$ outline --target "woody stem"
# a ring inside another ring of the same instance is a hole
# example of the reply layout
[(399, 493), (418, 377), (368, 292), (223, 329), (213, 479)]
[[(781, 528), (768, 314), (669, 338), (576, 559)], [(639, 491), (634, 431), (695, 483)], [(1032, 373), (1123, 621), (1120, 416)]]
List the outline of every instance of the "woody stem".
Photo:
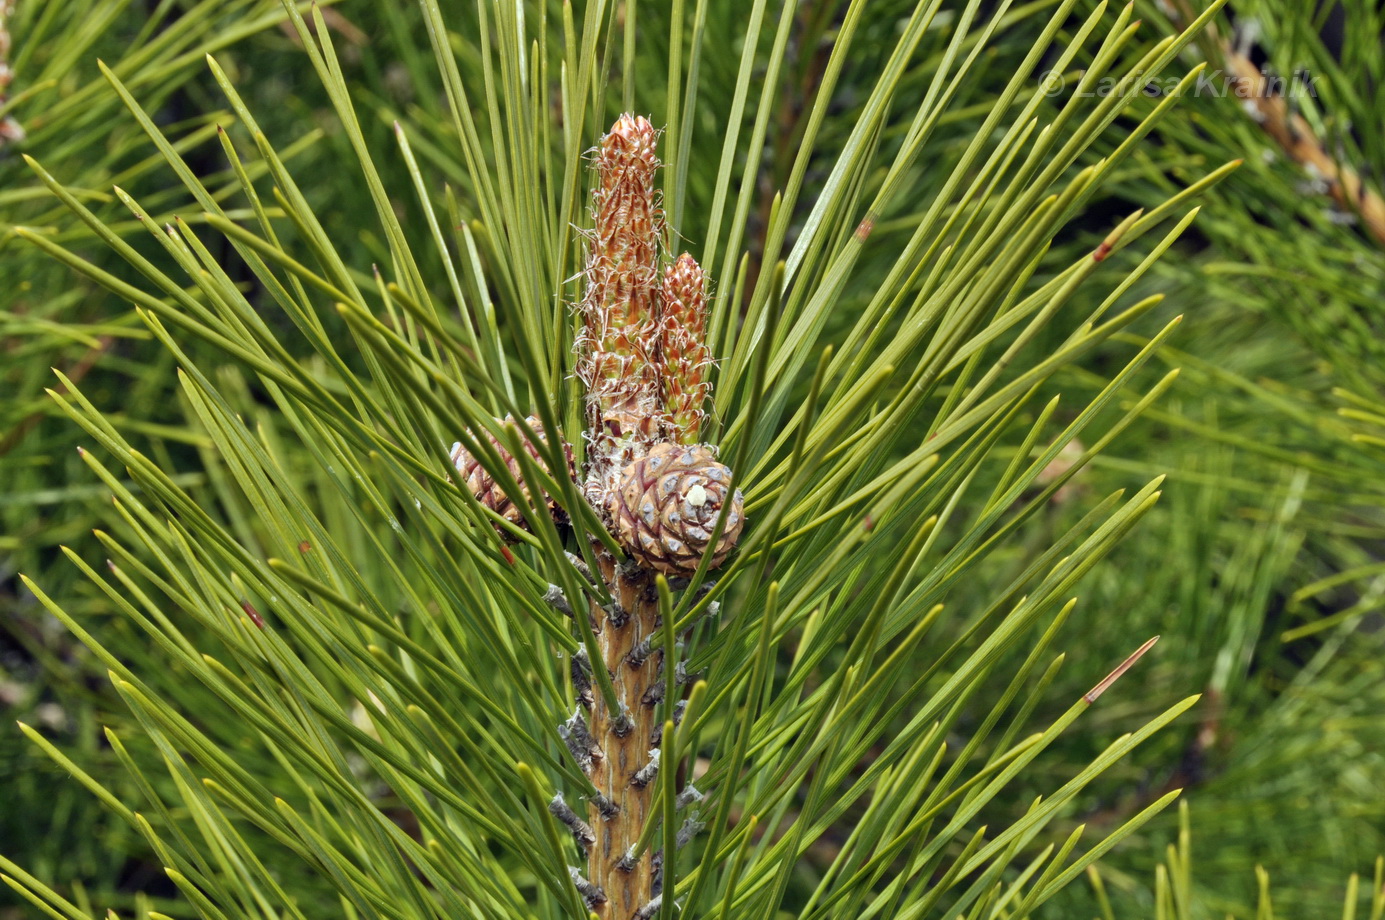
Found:
[[(591, 711), (591, 733), (602, 753), (592, 761), (591, 780), (608, 801), (592, 803), (589, 819), (597, 840), (588, 853), (588, 879), (605, 893), (606, 900), (591, 907), (601, 920), (629, 920), (655, 896), (658, 867), (649, 853), (632, 865), (626, 857), (644, 832), (657, 786), (649, 766), (657, 741), (659, 687), (662, 680), (661, 654), (631, 655), (642, 640), (655, 635), (659, 624), (657, 596), (652, 579), (645, 573), (626, 575), (608, 553), (597, 556), (600, 573), (617, 605), (613, 610), (592, 606), (600, 660), (609, 671), (620, 706), (609, 707), (597, 688)], [(612, 716), (613, 707), (620, 715)]]

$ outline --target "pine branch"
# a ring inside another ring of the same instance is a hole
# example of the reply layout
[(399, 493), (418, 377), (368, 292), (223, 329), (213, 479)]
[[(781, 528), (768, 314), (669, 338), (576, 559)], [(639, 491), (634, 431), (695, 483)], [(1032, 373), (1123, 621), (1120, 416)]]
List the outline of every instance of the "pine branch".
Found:
[[(1304, 117), (1291, 109), (1289, 99), (1274, 88), (1261, 67), (1256, 66), (1246, 53), (1220, 34), (1212, 23), (1205, 31), (1206, 38), (1219, 53), (1230, 73), (1235, 98), (1243, 101), (1253, 120), (1280, 148), (1287, 156), (1325, 186), (1326, 192), (1343, 212), (1359, 215), (1368, 232), (1380, 246), (1385, 247), (1385, 198), (1365, 182), (1357, 169), (1330, 154)], [(1182, 29), (1196, 19), (1187, 0), (1167, 0), (1175, 13), (1175, 24)]]
[[(655, 784), (659, 769), (676, 770), (676, 763), (662, 756), (666, 729), (659, 713), (672, 712), (683, 662), (668, 659), (671, 648), (650, 649), (663, 625), (654, 572), (685, 577), (708, 565), (719, 567), (734, 547), (744, 526), (741, 493), (732, 489), (732, 474), (707, 446), (695, 445), (709, 384), (703, 277), (697, 263), (687, 254), (661, 271), (663, 221), (655, 196), (656, 133), (645, 119), (623, 114), (601, 142), (595, 165), (594, 228), (586, 273), (586, 292), (580, 307), (584, 330), (577, 342), (577, 375), (586, 387), (588, 456), (585, 493), (632, 559), (622, 564), (602, 547), (595, 547), (600, 577), (614, 601), (612, 605), (591, 604), (590, 619), (597, 638), (598, 662), (612, 678), (600, 687), (591, 706), (593, 756), (584, 764), (598, 792), (589, 807), (598, 838), (588, 854), (588, 877), (603, 897), (586, 899), (601, 917), (655, 916), (675, 849), (646, 852), (659, 785)], [(674, 816), (666, 813), (661, 820), (670, 828)]]
[(591, 907), (600, 917), (616, 919), (630, 916), (653, 898), (659, 874), (650, 851), (630, 860), (640, 843), (653, 810), (658, 787), (655, 783), (661, 749), (656, 739), (662, 695), (652, 692), (661, 687), (666, 664), (660, 651), (636, 667), (628, 661), (632, 651), (641, 640), (656, 635), (659, 627), (658, 601), (651, 575), (641, 572), (626, 575), (609, 555), (600, 558), (600, 575), (611, 589), (619, 610), (614, 616), (595, 605), (590, 614), (598, 624), (599, 660), (610, 672), (619, 698), (615, 715), (600, 697), (591, 708), (591, 728), (600, 748), (589, 774), (602, 798), (590, 802), (588, 820), (596, 832), (596, 842), (589, 852), (588, 877), (605, 892), (606, 902)]
[[(761, 272), (742, 324), (734, 294), (708, 304), (701, 269), (662, 250), (653, 125), (624, 115), (599, 146), (592, 237), (575, 244), (566, 228), (581, 222), (581, 156), (604, 104), (605, 68), (623, 39), (631, 96), (650, 58), (596, 12), (556, 24), (511, 5), (478, 4), (473, 22), (426, 0), (421, 11), (454, 121), (384, 129), (363, 117), (322, 15), (292, 20), (350, 151), (332, 181), (360, 173), (360, 229), (378, 256), (355, 252), (313, 193), (317, 167), (296, 171), (222, 66), (211, 70), (240, 126), (215, 135), (230, 166), (223, 188), (200, 174), (126, 81), (109, 78), (184, 192), (154, 199), (201, 222), (155, 219), (159, 210), (122, 191), (130, 239), (84, 196), (35, 162), (35, 173), (82, 227), (133, 268), (113, 270), (70, 248), (72, 236), (20, 231), (42, 252), (140, 308), (139, 319), (179, 370), (168, 381), (199, 448), (193, 480), (167, 451), (147, 450), (101, 391), (68, 384), (53, 406), (84, 431), (83, 474), (113, 499), (105, 568), (69, 554), (101, 605), (73, 605), (32, 581), (35, 596), (111, 670), (139, 756), (127, 764), (152, 808), (124, 810), (188, 903), (207, 915), (282, 914), (335, 899), (364, 917), (578, 917), (769, 916), (798, 903), (801, 917), (984, 915), (1019, 904), (1028, 913), (1172, 801), (1164, 795), (1080, 855), (1074, 835), (1035, 855), (1089, 788), (1192, 704), (1189, 699), (1132, 721), (1125, 686), (1072, 702), (1036, 734), (1031, 719), (1062, 665), (1061, 636), (1077, 587), (1159, 501), (1158, 479), (1026, 540), (1051, 496), (1168, 389), (1173, 375), (1131, 392), (1178, 322), (1122, 353), (1158, 298), (1117, 305), (1193, 220), (1188, 205), (1219, 173), (1121, 221), (1096, 253), (1060, 244), (1095, 188), (1117, 175), (1121, 156), (1074, 168), (1131, 101), (1073, 96), (1044, 132), (1036, 68), (1050, 57), (1131, 83), (1174, 63), (1184, 36), (1144, 58), (1126, 54), (1130, 12), (1097, 10), (1071, 29), (1073, 3), (1031, 4), (989, 19), (976, 1), (946, 23), (926, 4), (857, 32), (872, 5), (855, 5), (822, 73), (834, 82), (866, 35), (890, 36), (882, 71), (860, 78), (859, 105), (827, 142), (817, 129), (832, 100), (817, 99), (765, 238), (789, 250)], [(766, 28), (762, 3), (722, 24), (743, 50), (740, 83), (686, 125), (716, 125), (719, 162), (680, 142), (672, 175), (690, 175), (687, 213), (711, 226), (704, 260), (730, 289), (781, 80), (750, 101), (757, 66), (777, 74), (795, 22), (791, 9)], [(1034, 765), (1072, 726), (1094, 717), (1132, 731), (1072, 769), (1034, 807), (1013, 806), (1014, 791), (1048, 779)], [(1002, 24), (1037, 22), (967, 144), (952, 136), (957, 88), (985, 85)], [(1100, 348), (1102, 383), (1062, 417), (1030, 401)], [(715, 354), (720, 450), (700, 443)], [(819, 840), (846, 837), (811, 878), (795, 871)], [(1046, 486), (1039, 481), (1078, 436), (1088, 447)], [(433, 171), (460, 177), (436, 220)], [(60, 896), (24, 875), (22, 889), (61, 912)], [(100, 635), (92, 617), (122, 623), (134, 638)], [(1077, 292), (1091, 287), (1101, 306), (1074, 314)], [(1135, 270), (1116, 257), (1132, 245), (1149, 250)], [(1123, 140), (1142, 137), (1168, 110), (1161, 106)], [(571, 470), (564, 439), (588, 450)], [(576, 342), (565, 303), (581, 304)]]

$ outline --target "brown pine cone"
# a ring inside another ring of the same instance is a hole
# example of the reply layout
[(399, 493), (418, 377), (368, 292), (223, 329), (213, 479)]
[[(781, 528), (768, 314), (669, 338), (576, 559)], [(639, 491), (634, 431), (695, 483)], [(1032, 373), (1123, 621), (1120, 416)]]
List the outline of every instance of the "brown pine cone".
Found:
[[(521, 512), (520, 508), (481, 465), (479, 460), (457, 443), (453, 445), (451, 456), (452, 462), (468, 488), (482, 505), (500, 515), (506, 520), (526, 530), (530, 529)], [(532, 496), (522, 474), (522, 467), (505, 445), (488, 432), (484, 432), (485, 437), (498, 452), (511, 474), (520, 485), (525, 505), (532, 503)], [(521, 434), (525, 449), (540, 468), (548, 470), (547, 462), (541, 457), (538, 447)], [(565, 514), (548, 493), (543, 494), (549, 513), (560, 523), (566, 520)], [(541, 442), (547, 444), (547, 439), (540, 421), (531, 415), (525, 419)], [(564, 443), (563, 448), (567, 469), (561, 474), (573, 479), (573, 460), (571, 446)], [(508, 415), (502, 422), (507, 428), (518, 428), (512, 417)], [(503, 537), (506, 532), (497, 526)]]
[(654, 446), (647, 455), (628, 465), (622, 473), (620, 488), (610, 495), (606, 508), (615, 526), (615, 537), (640, 565), (672, 576), (693, 574), (709, 544), (724, 502), (730, 494), (732, 503), (723, 532), (714, 551), (711, 564), (713, 568), (720, 566), (737, 542), (745, 523), (740, 492), (731, 490), (732, 470), (717, 461), (714, 452), (705, 445), (686, 446), (665, 442)]

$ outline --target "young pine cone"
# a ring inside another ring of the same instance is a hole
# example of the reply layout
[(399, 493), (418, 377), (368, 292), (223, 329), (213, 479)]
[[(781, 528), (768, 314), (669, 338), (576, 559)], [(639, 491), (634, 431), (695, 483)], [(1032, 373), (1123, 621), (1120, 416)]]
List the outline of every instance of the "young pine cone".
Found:
[(685, 444), (697, 444), (705, 413), (703, 407), (711, 391), (709, 372), (713, 363), (710, 350), (705, 340), (707, 313), (704, 273), (693, 257), (685, 252), (666, 271), (662, 288), (663, 306), (660, 334), (661, 394), (665, 409), (665, 433), (669, 439)]
[[(526, 530), (530, 530), (517, 503), (503, 491), (500, 485), (481, 465), (479, 460), (457, 443), (452, 446), (451, 460), (467, 487), (483, 506), (495, 512), (508, 521)], [(488, 432), (483, 432), (486, 438), (499, 454), (512, 476), (519, 483), (524, 505), (532, 504), (532, 495), (524, 478), (520, 464), (504, 445)], [(548, 465), (542, 458), (538, 447), (521, 434), (524, 447), (539, 467), (548, 471)], [(566, 519), (563, 511), (548, 493), (543, 495), (549, 513), (560, 523)], [(525, 420), (541, 442), (547, 444), (547, 439), (540, 421), (531, 415)], [(573, 459), (570, 445), (563, 443), (563, 451), (567, 468), (560, 475), (573, 478)], [(508, 428), (518, 428), (512, 417), (507, 416), (503, 423)]]
[(730, 494), (732, 503), (723, 531), (712, 555), (711, 567), (720, 566), (735, 545), (744, 525), (741, 494), (731, 490), (731, 470), (716, 460), (712, 449), (702, 445), (684, 446), (667, 442), (658, 444), (623, 470), (619, 489), (610, 495), (606, 508), (615, 526), (615, 536), (640, 565), (673, 576), (693, 574), (708, 547), (723, 505)]

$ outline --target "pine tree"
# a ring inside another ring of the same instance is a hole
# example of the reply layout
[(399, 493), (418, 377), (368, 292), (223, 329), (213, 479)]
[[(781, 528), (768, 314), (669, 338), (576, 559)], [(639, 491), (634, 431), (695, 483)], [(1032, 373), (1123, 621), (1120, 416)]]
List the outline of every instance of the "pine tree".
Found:
[[(1155, 711), (1121, 676), (1136, 664), (1178, 684), (1149, 635), (1117, 624), (1077, 645), (1064, 630), (1085, 615), (1074, 592), (1136, 552), (1122, 542), (1160, 501), (1162, 477), (1092, 495), (1119, 436), (1190, 419), (1169, 396), (1176, 317), (1161, 302), (1201, 200), (1230, 195), (1220, 147), (1173, 183), (1143, 144), (1187, 139), (1179, 114), (1207, 64), (1193, 62), (1222, 4), (1150, 26), (1104, 4), (823, 4), (479, 4), (468, 10), (382, 4), (375, 33), (430, 41), (392, 45), (417, 97), (400, 108), (347, 78), (358, 38), (326, 8), (282, 8), (333, 113), (332, 140), (255, 96), (252, 76), (215, 53), (206, 71), (229, 109), (183, 137), (166, 123), (156, 82), (110, 67), (104, 76), (157, 156), (141, 162), (142, 190), (85, 194), (97, 172), (42, 136), (16, 104), (32, 175), (72, 217), (16, 218), (9, 247), (123, 303), (161, 356), (150, 373), (176, 423), (131, 421), (117, 395), (59, 371), (52, 410), (82, 434), (81, 481), (112, 498), (92, 543), (64, 550), (87, 592), (24, 582), (108, 672), (124, 713), (101, 714), (119, 778), (24, 726), (25, 736), (131, 827), (178, 892), (166, 902), (93, 903), (0, 856), (8, 884), (49, 916), (352, 917), (1037, 917), (1084, 874), (1107, 899), (1096, 865), (1179, 795), (1170, 785), (1121, 810), (1091, 844), (1070, 813), (1132, 770), (1169, 767), (1180, 749), (1164, 729), (1194, 705), (1198, 682)], [(1193, 895), (1187, 827), (1154, 885), (1160, 917), (1190, 917)], [(1291, 556), (1292, 481), (1254, 557), (1257, 589)], [(243, 4), (247, 35), (274, 22), (262, 5)], [(192, 157), (205, 141), (225, 166), (212, 175)], [(321, 202), (329, 195), (358, 204), (349, 222)], [(1376, 409), (1365, 399), (1347, 422), (1370, 426)], [(1229, 692), (1236, 668), (1205, 684)]]

